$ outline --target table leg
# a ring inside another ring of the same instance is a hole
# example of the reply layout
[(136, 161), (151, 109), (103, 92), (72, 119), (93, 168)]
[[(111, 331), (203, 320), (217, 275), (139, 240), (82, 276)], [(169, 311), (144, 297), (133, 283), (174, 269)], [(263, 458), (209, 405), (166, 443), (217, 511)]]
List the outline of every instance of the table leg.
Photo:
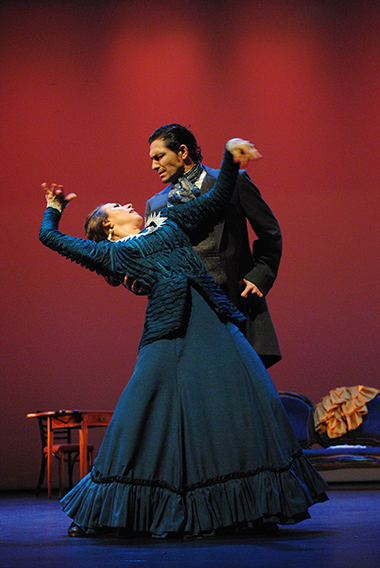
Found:
[(48, 498), (52, 497), (51, 496), (52, 490), (52, 460), (53, 434), (52, 427), (51, 418), (49, 415), (47, 418), (47, 476), (48, 494)]
[(80, 480), (87, 474), (87, 456), (88, 434), (88, 427), (87, 423), (86, 416), (83, 416), (83, 420), (79, 432), (80, 456)]

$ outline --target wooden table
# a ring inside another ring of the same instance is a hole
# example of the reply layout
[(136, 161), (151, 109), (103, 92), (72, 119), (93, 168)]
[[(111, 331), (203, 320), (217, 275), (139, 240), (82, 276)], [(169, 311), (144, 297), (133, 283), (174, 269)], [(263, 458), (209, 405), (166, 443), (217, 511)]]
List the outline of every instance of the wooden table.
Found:
[(79, 430), (80, 468), (80, 480), (87, 474), (87, 459), (88, 429), (96, 427), (106, 427), (110, 422), (114, 411), (104, 410), (60, 410), (58, 411), (50, 411), (27, 414), (28, 418), (47, 417), (47, 464), (48, 486), (48, 496), (51, 497), (51, 484), (52, 462), (53, 455), (52, 451), (54, 435), (54, 430), (61, 428), (74, 428)]

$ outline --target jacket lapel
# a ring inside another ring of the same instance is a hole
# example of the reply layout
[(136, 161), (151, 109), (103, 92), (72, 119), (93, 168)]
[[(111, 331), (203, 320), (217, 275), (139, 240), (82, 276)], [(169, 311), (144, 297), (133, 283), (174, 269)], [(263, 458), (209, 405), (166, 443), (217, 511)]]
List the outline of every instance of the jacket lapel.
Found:
[[(203, 181), (200, 191), (202, 195), (206, 193), (213, 187), (215, 183), (217, 178), (211, 173), (207, 167), (205, 167), (207, 173)], [(219, 251), (220, 247), (225, 224), (225, 220), (223, 218), (218, 224), (214, 226), (213, 231), (217, 245)]]
[[(167, 201), (168, 195), (172, 185), (170, 184), (162, 191), (151, 198), (151, 210), (156, 210), (165, 208), (167, 205)], [(200, 191), (202, 195), (206, 193), (213, 187), (215, 183), (217, 178), (218, 170), (212, 170), (205, 166), (206, 171), (206, 175), (201, 186)], [(220, 249), (220, 246), (224, 228), (225, 223), (223, 219), (221, 222), (214, 226), (213, 231), (216, 241), (218, 249)]]

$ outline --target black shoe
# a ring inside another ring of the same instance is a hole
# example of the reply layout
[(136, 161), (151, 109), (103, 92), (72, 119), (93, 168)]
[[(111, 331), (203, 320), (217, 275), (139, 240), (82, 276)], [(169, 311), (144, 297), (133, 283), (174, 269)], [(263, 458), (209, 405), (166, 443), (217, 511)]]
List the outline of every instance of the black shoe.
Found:
[(87, 537), (87, 534), (85, 530), (79, 525), (78, 525), (74, 522), (72, 522), (68, 529), (68, 536), (71, 537), (81, 537), (79, 538)]
[(254, 522), (251, 529), (253, 534), (269, 536), (274, 536), (278, 535), (279, 531), (279, 528), (277, 524), (273, 522), (268, 522), (266, 523), (262, 521), (256, 521), (258, 522)]

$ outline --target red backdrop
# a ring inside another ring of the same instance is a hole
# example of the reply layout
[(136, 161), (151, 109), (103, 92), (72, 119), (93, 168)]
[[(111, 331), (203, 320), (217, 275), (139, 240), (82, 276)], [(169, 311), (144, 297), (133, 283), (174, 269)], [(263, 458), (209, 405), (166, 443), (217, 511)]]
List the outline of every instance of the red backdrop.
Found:
[(201, 144), (207, 165), (218, 167), (225, 141), (232, 136), (248, 137), (265, 157), (248, 171), (280, 221), (284, 237), (284, 253), (278, 279), (268, 298), (284, 357), (270, 372), (278, 389), (303, 392), (316, 402), (332, 388), (360, 384), (378, 386), (379, 347), (379, 155), (380, 77), (378, 59), (380, 8), (376, 2), (340, 1), (233, 1), (165, 3), (109, 0), (94, 2), (2, 2), (0, 9), (1, 104), (2, 310), (2, 381), (1, 488), (26, 488), (35, 486), (39, 464), (39, 443), (36, 423), (24, 417), (30, 411), (60, 408), (113, 408), (135, 364), (146, 300), (107, 286), (102, 279), (59, 257), (38, 243), (38, 230), (45, 204), (40, 182), (59, 182), (79, 196), (65, 214), (61, 229), (72, 235), (82, 235), (83, 220), (89, 210), (102, 201), (131, 201), (142, 212), (147, 198), (162, 188), (149, 163), (147, 137), (158, 125), (176, 121), (191, 126)]

